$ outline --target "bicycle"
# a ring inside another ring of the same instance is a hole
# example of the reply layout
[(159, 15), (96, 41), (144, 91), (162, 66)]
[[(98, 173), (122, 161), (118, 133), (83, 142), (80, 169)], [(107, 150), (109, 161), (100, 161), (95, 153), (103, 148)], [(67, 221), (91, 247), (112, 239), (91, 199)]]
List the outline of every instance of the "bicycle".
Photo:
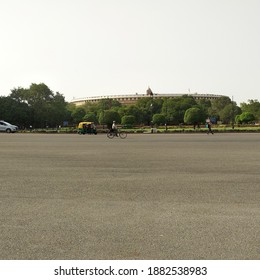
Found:
[(111, 139), (118, 136), (119, 137), (122, 139), (125, 139), (127, 137), (127, 133), (126, 132), (122, 132), (118, 130), (117, 133), (113, 131), (109, 130), (107, 133), (107, 137), (110, 139)]

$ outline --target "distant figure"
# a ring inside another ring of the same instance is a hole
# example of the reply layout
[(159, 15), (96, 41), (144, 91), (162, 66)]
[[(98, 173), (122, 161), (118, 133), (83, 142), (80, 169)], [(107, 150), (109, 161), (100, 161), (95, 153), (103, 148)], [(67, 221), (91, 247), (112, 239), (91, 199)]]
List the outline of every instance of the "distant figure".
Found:
[(212, 130), (212, 124), (209, 118), (206, 120), (208, 130), (207, 134), (212, 133), (210, 134), (214, 134), (214, 132)]
[(115, 135), (116, 136), (118, 137), (118, 132), (117, 134), (118, 130), (115, 122), (114, 120), (112, 126), (112, 131)]

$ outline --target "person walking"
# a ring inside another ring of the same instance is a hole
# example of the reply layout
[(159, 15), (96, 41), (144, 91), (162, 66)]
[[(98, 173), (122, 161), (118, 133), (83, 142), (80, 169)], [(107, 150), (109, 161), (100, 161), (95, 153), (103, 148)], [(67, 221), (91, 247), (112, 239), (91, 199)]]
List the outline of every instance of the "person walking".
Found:
[(208, 130), (207, 134), (212, 133), (210, 134), (214, 134), (214, 132), (212, 130), (212, 124), (209, 118), (206, 120)]

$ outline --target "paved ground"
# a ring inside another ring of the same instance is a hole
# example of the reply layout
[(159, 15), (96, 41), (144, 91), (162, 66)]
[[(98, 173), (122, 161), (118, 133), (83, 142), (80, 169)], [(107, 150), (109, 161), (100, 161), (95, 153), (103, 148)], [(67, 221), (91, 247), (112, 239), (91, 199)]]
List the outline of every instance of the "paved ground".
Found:
[(0, 133), (0, 259), (201, 259), (260, 259), (260, 134), (222, 134), (208, 135), (204, 134), (166, 135), (128, 135), (128, 139), (107, 139), (105, 135), (90, 136), (68, 135), (22, 134), (8, 134)]

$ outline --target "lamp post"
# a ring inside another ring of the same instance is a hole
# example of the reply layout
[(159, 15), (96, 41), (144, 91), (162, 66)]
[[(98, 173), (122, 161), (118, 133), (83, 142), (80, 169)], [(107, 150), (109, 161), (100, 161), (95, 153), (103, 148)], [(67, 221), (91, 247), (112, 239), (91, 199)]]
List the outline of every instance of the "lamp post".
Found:
[(150, 104), (151, 114), (151, 119), (150, 123), (151, 129), (151, 133), (153, 133), (153, 120), (152, 122), (153, 114), (153, 103)]
[(104, 108), (102, 111), (102, 120), (103, 130), (104, 128)]
[(234, 108), (233, 95), (232, 97), (232, 113), (231, 111), (232, 115), (231, 114), (232, 121), (231, 119), (232, 125), (232, 129), (234, 129)]
[(166, 104), (165, 102), (166, 106), (166, 111), (165, 124), (165, 132), (167, 132), (167, 96), (165, 100)]

